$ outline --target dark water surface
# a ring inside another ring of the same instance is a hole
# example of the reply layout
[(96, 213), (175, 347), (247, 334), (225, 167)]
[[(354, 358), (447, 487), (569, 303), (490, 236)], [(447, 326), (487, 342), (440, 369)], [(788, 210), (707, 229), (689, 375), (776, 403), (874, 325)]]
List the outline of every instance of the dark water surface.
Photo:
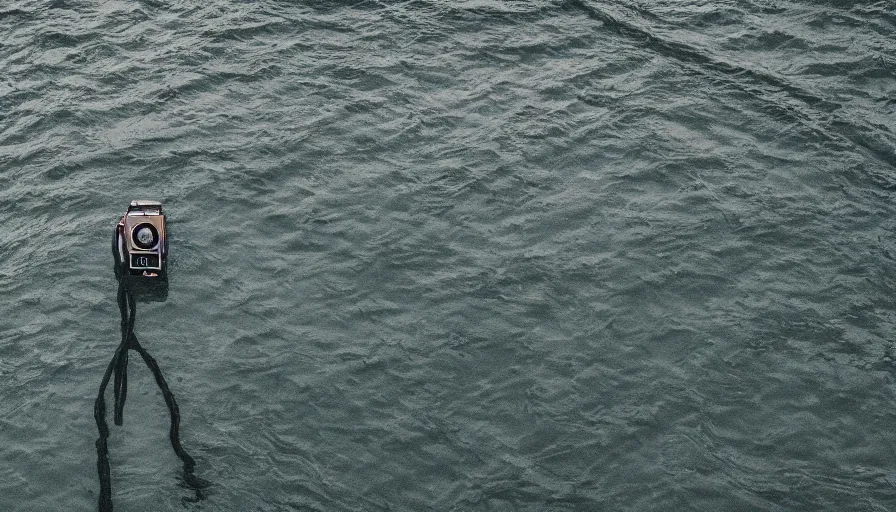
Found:
[(172, 268), (168, 301), (138, 305), (136, 335), (158, 360), (180, 402), (184, 445), (198, 460), (197, 474), (214, 483), (204, 501), (189, 503), (167, 437), (167, 411), (149, 372), (133, 357), (125, 425), (113, 428), (110, 443), (115, 511), (182, 510), (235, 511), (607, 510), (886, 511), (896, 504), (896, 3), (776, 0), (622, 2), (570, 1), (255, 2), (6, 0), (0, 2), (0, 451), (0, 511), (95, 511), (98, 491), (93, 404), (99, 380), (120, 338), (109, 237), (131, 198), (162, 199), (170, 216)]

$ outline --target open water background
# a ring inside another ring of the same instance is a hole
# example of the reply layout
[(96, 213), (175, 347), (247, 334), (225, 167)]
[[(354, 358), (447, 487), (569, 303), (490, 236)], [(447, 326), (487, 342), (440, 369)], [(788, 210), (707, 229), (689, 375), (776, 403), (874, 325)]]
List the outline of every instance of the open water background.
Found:
[(132, 198), (162, 199), (170, 219), (172, 266), (168, 301), (138, 305), (136, 334), (158, 360), (180, 402), (184, 445), (199, 461), (197, 474), (214, 483), (204, 501), (189, 503), (167, 437), (167, 411), (148, 370), (132, 355), (125, 426), (110, 428), (115, 510), (322, 511), (520, 510), (881, 511), (896, 509), (896, 4), (892, 1), (440, 1), (382, 2), (2, 0), (0, 12), (0, 511), (95, 511), (98, 491), (93, 404), (99, 380), (120, 338), (110, 243), (113, 226)]

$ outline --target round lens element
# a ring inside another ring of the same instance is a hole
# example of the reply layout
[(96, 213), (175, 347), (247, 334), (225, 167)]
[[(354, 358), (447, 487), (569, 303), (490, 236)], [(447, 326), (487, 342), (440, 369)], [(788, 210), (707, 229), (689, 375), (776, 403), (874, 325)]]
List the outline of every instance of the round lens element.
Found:
[(149, 224), (141, 224), (135, 228), (133, 232), (134, 236), (134, 243), (139, 247), (143, 249), (149, 249), (156, 245), (158, 236), (155, 228)]
[(137, 234), (137, 238), (141, 245), (146, 245), (151, 244), (154, 238), (151, 230), (145, 227), (138, 230)]

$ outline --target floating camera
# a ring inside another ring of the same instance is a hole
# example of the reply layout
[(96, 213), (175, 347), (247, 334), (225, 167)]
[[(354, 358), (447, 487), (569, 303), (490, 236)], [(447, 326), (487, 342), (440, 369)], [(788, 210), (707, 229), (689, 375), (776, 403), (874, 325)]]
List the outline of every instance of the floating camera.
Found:
[(164, 278), (166, 273), (168, 248), (165, 217), (161, 203), (157, 201), (136, 200), (131, 202), (126, 212), (117, 225), (113, 249), (116, 254), (117, 266), (125, 275), (152, 278)]

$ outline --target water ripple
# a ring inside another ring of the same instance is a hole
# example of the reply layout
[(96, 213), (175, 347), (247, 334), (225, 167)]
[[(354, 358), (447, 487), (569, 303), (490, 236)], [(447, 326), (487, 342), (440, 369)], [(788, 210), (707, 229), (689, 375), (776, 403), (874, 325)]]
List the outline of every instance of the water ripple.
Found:
[(136, 329), (167, 375), (182, 410), (182, 440), (198, 456), (197, 474), (216, 483), (203, 503), (184, 502), (167, 445), (165, 410), (148, 373), (134, 369), (125, 427), (113, 429), (110, 448), (116, 509), (325, 510), (721, 510), (885, 510), (894, 499), (892, 442), (896, 260), (893, 168), (896, 161), (894, 12), (888, 2), (725, 1), (652, 2), (520, 1), (207, 2), (161, 1), (88, 3), (17, 0), (0, 11), (0, 294), (0, 374), (9, 382), (2, 394), (0, 509), (7, 510), (93, 509), (97, 490), (91, 403), (119, 329), (109, 246), (110, 231), (129, 199), (162, 199), (170, 215), (171, 287), (167, 303), (140, 303)]

